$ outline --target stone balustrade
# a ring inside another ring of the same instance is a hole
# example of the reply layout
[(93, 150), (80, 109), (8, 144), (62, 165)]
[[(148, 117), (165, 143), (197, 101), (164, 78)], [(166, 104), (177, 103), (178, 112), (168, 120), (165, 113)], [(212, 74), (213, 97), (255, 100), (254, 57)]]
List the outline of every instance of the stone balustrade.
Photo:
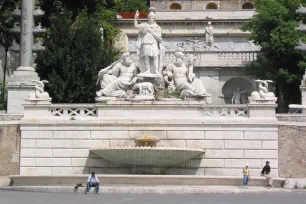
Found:
[(204, 117), (249, 117), (248, 113), (249, 111), (249, 109), (247, 105), (226, 105), (228, 106), (223, 106), (207, 107), (203, 107), (199, 108), (199, 110)]
[(52, 105), (50, 109), (49, 108), (51, 117), (97, 117), (97, 108), (93, 105), (76, 105), (70, 104), (69, 106), (62, 104), (55, 104), (57, 105)]
[[(191, 55), (195, 56), (194, 57), (194, 66), (199, 67), (243, 67), (247, 64), (253, 61), (257, 60), (257, 59), (259, 52), (255, 51), (187, 51), (185, 52), (184, 52), (186, 56)], [(174, 51), (172, 52), (166, 52), (164, 58), (164, 66), (166, 66), (171, 63), (175, 62), (175, 53)], [(131, 52), (134, 63), (137, 64), (138, 57), (137, 56), (136, 52)]]
[(25, 112), (24, 119), (36, 118), (47, 119), (65, 119), (74, 120), (83, 118), (91, 120), (108, 119), (142, 119), (144, 115), (151, 116), (147, 119), (172, 118), (180, 119), (183, 115), (186, 118), (201, 118), (205, 120), (205, 118), (213, 118), (217, 119), (226, 118), (230, 119), (241, 118), (249, 119), (256, 118), (275, 118), (275, 104), (265, 105), (250, 104), (238, 105), (227, 104), (225, 105), (206, 105), (203, 103), (196, 101), (145, 101), (141, 102), (123, 101), (110, 101), (105, 103), (89, 104), (29, 104), (25, 105)]
[(258, 52), (241, 52), (231, 51), (229, 52), (219, 52), (218, 55), (218, 60), (223, 61), (234, 61), (251, 62), (257, 60), (257, 58)]

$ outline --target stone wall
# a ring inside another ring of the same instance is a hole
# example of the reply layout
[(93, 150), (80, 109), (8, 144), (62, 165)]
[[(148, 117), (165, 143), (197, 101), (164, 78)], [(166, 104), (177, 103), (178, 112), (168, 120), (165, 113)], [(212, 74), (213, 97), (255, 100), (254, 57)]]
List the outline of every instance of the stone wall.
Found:
[(253, 131), (244, 130), (234, 131), (233, 128), (216, 128), (213, 130), (207, 127), (197, 127), (197, 131), (183, 131), (178, 127), (174, 130), (168, 131), (164, 130), (152, 131), (134, 131), (132, 126), (127, 130), (123, 127), (119, 129), (98, 131), (87, 128), (77, 131), (52, 130), (46, 131), (22, 131), (21, 149), (21, 175), (31, 175), (42, 174), (52, 175), (75, 174), (86, 174), (92, 171), (103, 174), (120, 173), (129, 173), (129, 169), (107, 161), (96, 156), (90, 153), (90, 148), (95, 148), (113, 146), (123, 146), (127, 147), (131, 146), (135, 146), (135, 137), (150, 135), (157, 136), (160, 140), (157, 146), (169, 147), (204, 148), (205, 154), (172, 168), (166, 169), (166, 174), (177, 174), (235, 176), (241, 175), (241, 170), (247, 162), (250, 164), (251, 172), (254, 176), (260, 176), (260, 171), (266, 160), (271, 161), (273, 175), (277, 176), (277, 131), (270, 132), (257, 130)]
[(280, 177), (289, 178), (306, 178), (306, 126), (289, 125), (287, 126), (280, 126), (279, 129), (279, 173)]
[[(165, 170), (164, 174), (179, 175), (241, 176), (241, 171), (246, 162), (250, 164), (251, 174), (255, 176), (260, 176), (260, 172), (267, 159), (271, 162), (273, 175), (278, 177), (278, 126), (275, 117), (266, 116), (266, 118), (251, 118), (247, 115), (221, 116), (206, 115), (207, 111), (219, 112), (225, 114), (225, 105), (220, 108), (211, 106), (203, 107), (197, 102), (112, 102), (104, 104), (92, 105), (88, 107), (84, 104), (72, 106), (60, 104), (52, 106), (25, 106), (25, 117), (20, 121), (21, 131), (21, 154), (20, 175), (50, 175), (83, 174), (94, 171), (100, 174), (126, 174), (131, 173), (130, 169), (124, 166), (120, 166), (111, 161), (107, 161), (90, 153), (91, 148), (114, 147), (128, 147), (135, 146), (135, 138), (149, 136), (157, 137), (159, 141), (156, 146), (165, 147), (202, 148), (205, 153), (189, 161)], [(92, 112), (91, 116), (77, 114), (87, 110)], [(71, 118), (72, 109), (75, 117)], [(230, 112), (238, 113), (238, 109)]]
[(15, 119), (19, 119), (22, 117), (20, 116), (13, 116), (13, 117), (5, 115), (0, 115), (0, 170), (0, 176), (17, 175), (19, 174), (19, 163), (20, 141), (20, 132), (18, 122), (19, 121)]

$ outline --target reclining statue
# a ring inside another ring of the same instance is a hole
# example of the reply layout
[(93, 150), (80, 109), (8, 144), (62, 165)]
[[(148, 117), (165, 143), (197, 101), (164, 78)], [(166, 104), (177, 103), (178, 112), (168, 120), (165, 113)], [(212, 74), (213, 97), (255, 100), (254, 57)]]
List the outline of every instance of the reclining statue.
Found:
[(168, 88), (169, 92), (179, 93), (181, 98), (182, 96), (185, 100), (188, 98), (206, 98), (207, 102), (207, 103), (211, 103), (210, 98), (211, 98), (211, 94), (207, 93), (207, 92), (202, 83), (199, 79), (195, 78), (195, 74), (193, 72), (193, 63), (189, 58), (187, 64), (184, 63), (185, 55), (181, 52), (176, 52), (175, 54), (176, 58), (176, 62), (168, 65), (167, 67), (163, 72), (165, 82), (168, 84)]
[(123, 98), (127, 97), (126, 91), (131, 90), (134, 84), (136, 83), (137, 79), (136, 75), (137, 75), (138, 70), (135, 64), (133, 64), (130, 57), (130, 53), (126, 52), (121, 55), (120, 60), (117, 61), (112, 64), (108, 67), (104, 69), (102, 69), (99, 73), (97, 83), (98, 85), (100, 82), (101, 90), (97, 92), (97, 96), (100, 97), (104, 96), (107, 97), (114, 97)]

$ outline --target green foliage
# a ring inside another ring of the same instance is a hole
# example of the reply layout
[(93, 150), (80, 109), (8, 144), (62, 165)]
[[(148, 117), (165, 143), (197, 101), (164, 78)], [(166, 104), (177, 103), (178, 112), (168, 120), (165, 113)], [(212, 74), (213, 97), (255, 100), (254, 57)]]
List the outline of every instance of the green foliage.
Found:
[(12, 34), (9, 34), (9, 29), (12, 28), (15, 21), (15, 19), (12, 13), (18, 4), (19, 1), (17, 0), (2, 0), (0, 4), (0, 45), (4, 46), (7, 52), (8, 47), (10, 46)]
[[(62, 8), (50, 17), (50, 27), (45, 38), (46, 51), (38, 56), (37, 64), (40, 77), (49, 81), (48, 90), (55, 103), (87, 103), (94, 102), (96, 94), (96, 81), (99, 70), (113, 62), (116, 52), (112, 50), (109, 41), (116, 30), (109, 24), (112, 14), (105, 12), (102, 8), (90, 15), (86, 9), (81, 11), (75, 21), (72, 20), (72, 12)], [(102, 40), (102, 35), (101, 28), (104, 28), (104, 40)]]
[(259, 56), (257, 61), (246, 67), (245, 71), (252, 74), (261, 79), (270, 79), (275, 81), (277, 94), (279, 98), (280, 107), (281, 106), (287, 107), (287, 103), (299, 102), (300, 98), (299, 87), (298, 87), (306, 66), (304, 53), (295, 49), (298, 44), (300, 39), (304, 40), (306, 39), (304, 34), (296, 30), (298, 24), (297, 20), (304, 19), (296, 14), (296, 10), (301, 4), (306, 2), (306, 0), (255, 0), (255, 4), (257, 9), (258, 14), (254, 15), (250, 22), (246, 24), (242, 27), (243, 30), (251, 32), (250, 39), (254, 41), (254, 43), (261, 46), (262, 48), (263, 55)]
[[(5, 92), (5, 88), (7, 63), (6, 61), (9, 47), (10, 46), (13, 35), (9, 33), (9, 29), (12, 28), (15, 21), (15, 17), (11, 14), (18, 4), (19, 0), (1, 0), (0, 3), (0, 43), (4, 48), (5, 54), (3, 64), (4, 64), (3, 69), (3, 73), (0, 73), (0, 74), (4, 76), (3, 79), (3, 83), (0, 87), (0, 91), (4, 94)], [(0, 109), (6, 109), (6, 99), (4, 95), (3, 96), (2, 94), (0, 101)]]
[(3, 45), (3, 39), (7, 37), (4, 35), (7, 35), (9, 30), (13, 25), (15, 21), (13, 14), (12, 16), (12, 11), (16, 8), (17, 4), (20, 1), (16, 0), (1, 0), (0, 7), (0, 32), (1, 42)]

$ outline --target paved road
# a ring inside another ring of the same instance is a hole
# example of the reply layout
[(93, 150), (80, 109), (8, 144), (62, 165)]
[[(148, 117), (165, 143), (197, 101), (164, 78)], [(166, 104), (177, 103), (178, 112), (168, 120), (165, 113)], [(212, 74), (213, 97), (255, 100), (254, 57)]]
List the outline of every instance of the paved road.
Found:
[(253, 193), (231, 194), (217, 194), (195, 195), (126, 195), (122, 194), (118, 195), (114, 194), (99, 194), (101, 195), (91, 194), (87, 195), (81, 194), (36, 193), (27, 192), (0, 191), (0, 204), (76, 204), (140, 204), (204, 204), (274, 204), (306, 204), (306, 192), (294, 192), (272, 193), (274, 192), (266, 193)]

